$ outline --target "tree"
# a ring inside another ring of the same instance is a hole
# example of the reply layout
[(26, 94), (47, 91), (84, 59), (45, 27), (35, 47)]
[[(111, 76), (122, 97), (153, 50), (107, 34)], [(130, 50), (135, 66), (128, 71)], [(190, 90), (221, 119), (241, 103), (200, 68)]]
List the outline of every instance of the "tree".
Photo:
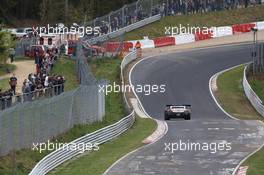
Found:
[(8, 58), (9, 54), (9, 49), (14, 46), (14, 43), (13, 38), (11, 34), (12, 33), (6, 32), (0, 32), (0, 64), (5, 64)]

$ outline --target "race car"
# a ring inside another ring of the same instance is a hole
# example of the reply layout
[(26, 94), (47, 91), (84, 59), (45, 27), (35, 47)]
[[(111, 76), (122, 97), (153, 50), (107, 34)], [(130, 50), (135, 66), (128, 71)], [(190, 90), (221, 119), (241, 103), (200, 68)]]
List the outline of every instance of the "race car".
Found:
[(190, 120), (191, 118), (191, 105), (166, 105), (164, 116), (165, 120), (170, 120), (170, 118), (184, 118), (186, 120)]

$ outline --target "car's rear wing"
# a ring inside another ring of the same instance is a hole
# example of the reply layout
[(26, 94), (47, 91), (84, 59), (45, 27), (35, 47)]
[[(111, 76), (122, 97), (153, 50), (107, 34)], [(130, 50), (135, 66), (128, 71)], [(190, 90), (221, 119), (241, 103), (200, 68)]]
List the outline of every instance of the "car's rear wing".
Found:
[(183, 106), (190, 109), (191, 107), (191, 105), (184, 104), (182, 105), (166, 105), (166, 107), (177, 106), (175, 107), (179, 106)]

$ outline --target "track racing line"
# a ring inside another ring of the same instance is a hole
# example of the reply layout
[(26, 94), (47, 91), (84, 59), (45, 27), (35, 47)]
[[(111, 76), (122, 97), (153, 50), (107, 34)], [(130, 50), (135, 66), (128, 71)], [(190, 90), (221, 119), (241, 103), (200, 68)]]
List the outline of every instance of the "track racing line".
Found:
[[(137, 175), (141, 174), (174, 175), (227, 175), (232, 173), (241, 160), (261, 146), (264, 141), (264, 129), (262, 124), (258, 121), (245, 121), (232, 119), (223, 112), (217, 105), (211, 95), (208, 85), (210, 78), (216, 73), (228, 68), (250, 61), (251, 46), (247, 44), (243, 44), (202, 49), (151, 57), (140, 62), (131, 70), (131, 80), (133, 85), (142, 84), (159, 85), (163, 84), (166, 85), (166, 93), (157, 93), (147, 96), (141, 93), (137, 94), (146, 112), (152, 117), (160, 120), (164, 120), (164, 107), (168, 104), (192, 104), (192, 118), (190, 121), (178, 120), (172, 120), (168, 121), (168, 133), (161, 139), (155, 143), (130, 154), (119, 161), (108, 171), (107, 175)], [(191, 150), (187, 148), (187, 144), (196, 144), (201, 146)], [(182, 143), (182, 149), (179, 148)]]

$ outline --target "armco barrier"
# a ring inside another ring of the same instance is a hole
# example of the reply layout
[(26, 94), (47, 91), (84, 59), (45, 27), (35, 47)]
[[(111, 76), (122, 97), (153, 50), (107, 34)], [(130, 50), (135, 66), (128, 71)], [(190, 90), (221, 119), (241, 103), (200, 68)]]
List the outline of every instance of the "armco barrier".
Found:
[[(126, 55), (123, 59), (120, 66), (121, 74), (120, 73), (122, 85), (126, 84), (125, 83), (124, 81), (124, 77), (123, 73), (124, 69), (128, 64), (137, 59), (137, 54), (136, 50), (133, 50), (133, 51)], [(128, 112), (132, 107), (129, 104), (127, 99), (125, 93), (123, 93), (123, 98), (126, 104), (126, 106), (128, 109), (127, 108)]]
[(264, 21), (260, 22), (256, 22), (256, 26), (258, 30), (264, 30)]
[(154, 39), (154, 43), (155, 47), (159, 47), (168, 46), (175, 45), (175, 38), (173, 37), (160, 37), (162, 38), (158, 38)]
[(252, 28), (256, 27), (256, 24), (254, 23), (249, 23), (245, 24), (237, 24), (232, 26), (233, 32), (233, 34), (246, 33), (251, 31), (251, 27)]
[(175, 42), (176, 45), (190, 43), (195, 42), (195, 35), (193, 34), (182, 34), (174, 36), (175, 38), (175, 40), (176, 44)]
[(260, 115), (264, 117), (264, 106), (262, 102), (255, 92), (254, 92), (249, 83), (247, 79), (247, 73), (249, 69), (249, 66), (246, 66), (246, 68), (244, 70), (243, 82), (243, 86), (245, 94), (250, 102), (253, 106), (258, 112)]
[[(103, 42), (113, 38), (115, 38), (119, 36), (125, 34), (123, 33), (129, 32), (135, 29), (139, 28), (156, 21), (160, 20), (161, 16), (160, 14), (153, 16), (137, 22), (135, 23), (120, 29), (117, 31), (113, 32), (103, 35), (99, 36), (94, 38), (88, 39), (88, 43), (92, 44), (96, 44), (98, 42)], [(85, 38), (84, 39), (85, 41)]]
[(212, 38), (213, 34), (212, 31), (208, 31), (210, 30), (206, 31), (200, 31), (194, 34), (195, 36), (195, 41), (206, 40)]
[(135, 120), (134, 110), (132, 113), (118, 122), (114, 124), (101, 129), (90, 134), (84, 136), (76, 140), (53, 152), (49, 154), (40, 161), (34, 168), (30, 173), (29, 175), (44, 175), (48, 173), (55, 168), (70, 159), (76, 156), (81, 154), (80, 150), (74, 149), (65, 149), (72, 147), (69, 145), (82, 145), (95, 144), (99, 145), (108, 141), (118, 136), (123, 133), (132, 126)]

